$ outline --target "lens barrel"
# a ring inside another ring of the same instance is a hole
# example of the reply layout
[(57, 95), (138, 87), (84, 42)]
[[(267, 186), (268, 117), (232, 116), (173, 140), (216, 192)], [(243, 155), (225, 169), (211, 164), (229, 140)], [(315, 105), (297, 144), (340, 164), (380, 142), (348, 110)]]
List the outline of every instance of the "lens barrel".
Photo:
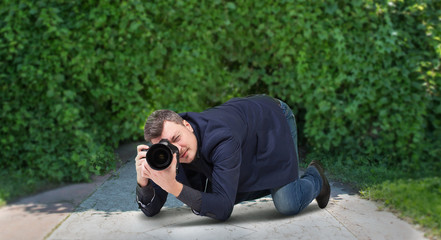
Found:
[(146, 155), (146, 159), (151, 168), (155, 170), (163, 170), (168, 168), (172, 162), (173, 160), (173, 154), (177, 152), (177, 158), (179, 162), (179, 152), (176, 146), (175, 146), (165, 139), (162, 139), (159, 143), (151, 145), (151, 146), (148, 150)]

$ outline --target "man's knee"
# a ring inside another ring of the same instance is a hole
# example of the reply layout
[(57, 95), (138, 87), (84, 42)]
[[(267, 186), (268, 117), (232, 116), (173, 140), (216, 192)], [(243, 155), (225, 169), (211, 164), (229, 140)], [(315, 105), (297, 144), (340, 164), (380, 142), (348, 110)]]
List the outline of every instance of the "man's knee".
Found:
[(282, 215), (292, 216), (297, 214), (301, 211), (301, 207), (299, 206), (295, 206), (294, 204), (286, 203), (274, 202), (275, 207), (279, 213), (284, 214)]

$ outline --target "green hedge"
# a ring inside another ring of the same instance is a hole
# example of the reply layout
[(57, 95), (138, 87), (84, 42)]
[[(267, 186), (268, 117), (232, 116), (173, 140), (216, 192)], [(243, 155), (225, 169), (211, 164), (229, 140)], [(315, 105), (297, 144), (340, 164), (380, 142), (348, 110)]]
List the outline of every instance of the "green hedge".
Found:
[(256, 93), (267, 93), (285, 100), (292, 106), (297, 114), (303, 141), (318, 151), (339, 151), (344, 153), (383, 156), (388, 165), (398, 163), (418, 169), (421, 162), (433, 161), (440, 153), (441, 126), (440, 75), (441, 36), (439, 19), (441, 6), (440, 1), (393, 1), (377, 3), (370, 1), (215, 1), (202, 2), (198, 1), (59, 1), (1, 1), (0, 8), (1, 156), (1, 168), (32, 178), (41, 178), (57, 181), (83, 181), (92, 173), (101, 173), (112, 165), (112, 149), (122, 140), (142, 139), (142, 126), (148, 114), (155, 108), (169, 108), (179, 111), (198, 111), (220, 103), (232, 97)]

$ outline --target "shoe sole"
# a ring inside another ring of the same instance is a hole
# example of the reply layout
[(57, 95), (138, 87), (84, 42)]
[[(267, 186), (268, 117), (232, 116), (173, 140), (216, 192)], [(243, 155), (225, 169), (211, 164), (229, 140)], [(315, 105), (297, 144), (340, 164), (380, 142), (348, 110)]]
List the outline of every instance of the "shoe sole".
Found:
[(316, 161), (312, 161), (309, 166), (314, 166), (318, 171), (323, 181), (323, 186), (321, 187), (325, 188), (325, 191), (323, 195), (321, 197), (320, 193), (316, 198), (318, 205), (322, 209), (326, 207), (329, 201), (331, 191), (329, 182), (325, 176), (323, 168), (320, 163)]

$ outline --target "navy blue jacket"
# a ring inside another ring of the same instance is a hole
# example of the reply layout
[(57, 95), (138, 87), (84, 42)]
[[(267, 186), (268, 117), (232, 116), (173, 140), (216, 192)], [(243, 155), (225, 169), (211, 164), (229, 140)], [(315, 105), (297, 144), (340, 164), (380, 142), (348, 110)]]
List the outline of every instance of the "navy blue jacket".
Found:
[[(204, 180), (208, 177), (210, 184), (210, 190), (202, 193), (202, 204), (199, 214), (221, 220), (227, 219), (231, 214), (234, 205), (244, 199), (245, 196), (251, 192), (266, 190), (283, 186), (298, 178), (298, 162), (288, 124), (280, 106), (273, 98), (266, 96), (256, 96), (252, 97), (232, 99), (222, 105), (209, 109), (200, 113), (190, 112), (179, 114), (191, 124), (198, 142), (197, 162), (199, 161), (199, 169), (189, 166), (192, 164), (181, 164), (181, 169), (176, 179), (185, 185), (204, 192), (205, 185)], [(158, 186), (154, 184), (156, 197), (152, 202), (153, 214), (157, 213), (165, 202), (167, 193)]]

